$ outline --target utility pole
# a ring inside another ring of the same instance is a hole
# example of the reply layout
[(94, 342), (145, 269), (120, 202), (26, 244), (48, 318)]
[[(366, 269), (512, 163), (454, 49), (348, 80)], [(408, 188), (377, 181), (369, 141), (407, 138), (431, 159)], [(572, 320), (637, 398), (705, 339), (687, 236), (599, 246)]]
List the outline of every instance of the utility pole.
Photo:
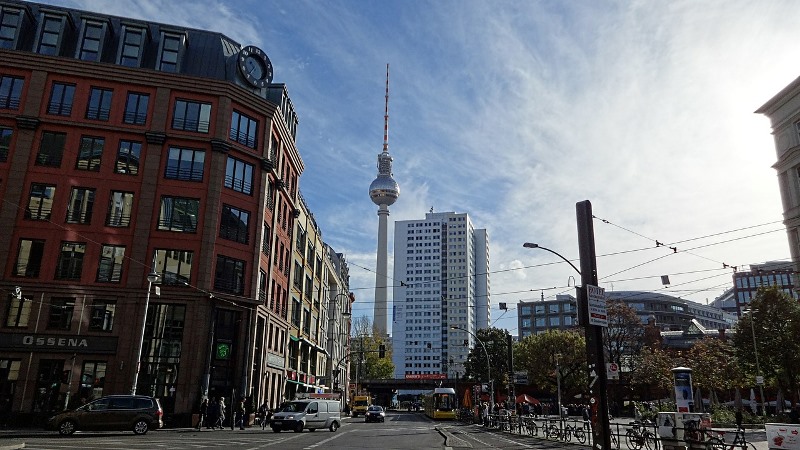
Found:
[(581, 286), (578, 290), (579, 321), (586, 331), (586, 344), (588, 364), (590, 406), (592, 410), (592, 428), (594, 448), (606, 450), (611, 450), (607, 388), (607, 378), (605, 364), (602, 327), (597, 325), (591, 325), (589, 321), (589, 286), (598, 286), (598, 280), (593, 225), (593, 215), (590, 201), (586, 200), (576, 203), (576, 212), (580, 260)]

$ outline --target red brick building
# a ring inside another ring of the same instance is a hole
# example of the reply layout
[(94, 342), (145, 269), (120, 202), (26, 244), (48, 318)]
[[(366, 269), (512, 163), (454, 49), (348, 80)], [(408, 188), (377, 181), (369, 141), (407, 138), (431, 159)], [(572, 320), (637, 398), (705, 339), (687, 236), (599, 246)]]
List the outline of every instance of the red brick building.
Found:
[[(0, 225), (6, 231), (0, 235), (0, 320), (0, 408), (18, 415), (46, 414), (83, 399), (131, 391), (146, 312), (137, 393), (158, 396), (173, 424), (187, 423), (202, 396), (250, 396), (256, 405), (265, 401), (276, 407), (283, 394), (292, 234), (302, 162), (295, 144), (297, 119), (285, 86), (273, 83), (269, 58), (256, 47), (245, 47), (217, 33), (18, 1), (0, 1)], [(148, 295), (148, 273), (159, 274)]]

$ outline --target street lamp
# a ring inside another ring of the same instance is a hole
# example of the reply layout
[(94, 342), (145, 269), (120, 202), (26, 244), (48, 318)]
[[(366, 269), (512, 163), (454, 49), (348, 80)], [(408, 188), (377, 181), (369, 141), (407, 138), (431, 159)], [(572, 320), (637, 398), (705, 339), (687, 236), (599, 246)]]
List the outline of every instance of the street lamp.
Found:
[(450, 327), (451, 329), (464, 331), (468, 333), (474, 337), (480, 344), (485, 354), (487, 361), (487, 372), (490, 390), (490, 411), (492, 411), (494, 407), (494, 393), (493, 382), (491, 376), (491, 364), (488, 352), (483, 342), (478, 338), (476, 334), (469, 330), (459, 327), (460, 326), (451, 325)]
[(766, 416), (765, 405), (765, 401), (763, 387), (763, 378), (760, 379), (761, 383), (758, 383), (758, 378), (762, 377), (760, 369), (755, 332), (754, 323), (754, 313), (758, 311), (752, 308), (748, 308), (744, 310), (750, 313), (750, 321), (751, 329), (754, 351), (754, 355), (756, 364), (757, 382), (760, 391), (762, 411), (762, 416)]
[[(348, 319), (351, 315), (343, 302), (341, 309), (339, 309), (339, 298), (344, 296), (345, 302), (350, 299), (346, 292), (340, 292), (330, 299), (330, 303), (329, 308), (331, 312), (328, 319), (328, 362), (327, 366), (326, 377), (331, 386), (331, 392), (333, 392), (333, 362), (335, 350), (341, 346), (336, 344), (337, 340), (341, 343), (341, 331), (335, 326), (338, 320), (340, 315), (342, 319)], [(339, 339), (336, 338), (336, 333), (339, 333)]]
[(554, 254), (559, 257), (564, 261), (568, 263), (579, 275), (581, 274), (580, 270), (570, 261), (566, 258), (560, 254), (548, 248), (543, 247), (535, 243), (525, 242), (522, 247), (529, 248), (538, 248), (549, 252)]
[(557, 388), (557, 392), (558, 414), (560, 420), (562, 418), (561, 385), (560, 367), (559, 361), (561, 354), (556, 352), (555, 356), (556, 366)]
[(138, 347), (135, 369), (131, 389), (131, 395), (135, 395), (137, 388), (138, 378), (140, 370), (140, 363), (142, 355), (143, 342), (144, 338), (146, 324), (146, 320), (149, 304), (151, 292), (152, 284), (159, 279), (159, 275), (155, 270), (155, 259), (154, 257), (151, 267), (151, 272), (147, 275), (148, 285), (144, 308), (140, 337)]

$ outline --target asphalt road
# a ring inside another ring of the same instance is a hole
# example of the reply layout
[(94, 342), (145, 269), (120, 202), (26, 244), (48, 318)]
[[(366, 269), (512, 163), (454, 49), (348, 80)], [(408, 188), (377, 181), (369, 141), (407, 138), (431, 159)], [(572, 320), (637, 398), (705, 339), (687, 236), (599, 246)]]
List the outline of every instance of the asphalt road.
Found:
[[(7, 450), (19, 448), (40, 450), (51, 449), (98, 449), (121, 450), (186, 449), (217, 448), (222, 449), (292, 449), (416, 450), (433, 449), (452, 450), (468, 448), (479, 449), (589, 449), (589, 446), (543, 439), (540, 435), (536, 437), (492, 430), (476, 425), (466, 425), (455, 422), (432, 421), (420, 413), (389, 412), (384, 423), (364, 423), (362, 418), (344, 418), (342, 427), (334, 433), (326, 430), (275, 433), (255, 427), (244, 430), (217, 430), (171, 429), (151, 431), (145, 436), (137, 436), (130, 432), (79, 432), (72, 436), (62, 437), (56, 432), (36, 430), (0, 430), (0, 450)], [(748, 440), (755, 443), (756, 450), (767, 450), (765, 437), (762, 431), (748, 434)], [(621, 448), (628, 448), (622, 442)]]

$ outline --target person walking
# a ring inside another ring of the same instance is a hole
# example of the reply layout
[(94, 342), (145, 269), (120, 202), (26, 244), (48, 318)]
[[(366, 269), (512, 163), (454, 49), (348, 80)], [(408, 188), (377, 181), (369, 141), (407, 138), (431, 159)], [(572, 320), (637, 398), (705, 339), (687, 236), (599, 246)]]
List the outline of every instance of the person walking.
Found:
[(196, 428), (198, 431), (202, 429), (203, 423), (207, 421), (208, 407), (208, 399), (204, 397), (200, 405), (199, 416)]
[(263, 431), (266, 428), (270, 420), (271, 413), (268, 405), (265, 401), (258, 409), (258, 414), (260, 418), (261, 422), (261, 427)]
[(246, 399), (242, 398), (235, 407), (234, 411), (234, 415), (231, 421), (231, 429), (233, 430), (238, 425), (240, 430), (244, 430), (246, 406), (245, 405), (245, 400)]
[(225, 409), (226, 409), (224, 401), (224, 397), (220, 397), (218, 403), (218, 414), (216, 422), (214, 428), (224, 429), (223, 425), (225, 418)]

